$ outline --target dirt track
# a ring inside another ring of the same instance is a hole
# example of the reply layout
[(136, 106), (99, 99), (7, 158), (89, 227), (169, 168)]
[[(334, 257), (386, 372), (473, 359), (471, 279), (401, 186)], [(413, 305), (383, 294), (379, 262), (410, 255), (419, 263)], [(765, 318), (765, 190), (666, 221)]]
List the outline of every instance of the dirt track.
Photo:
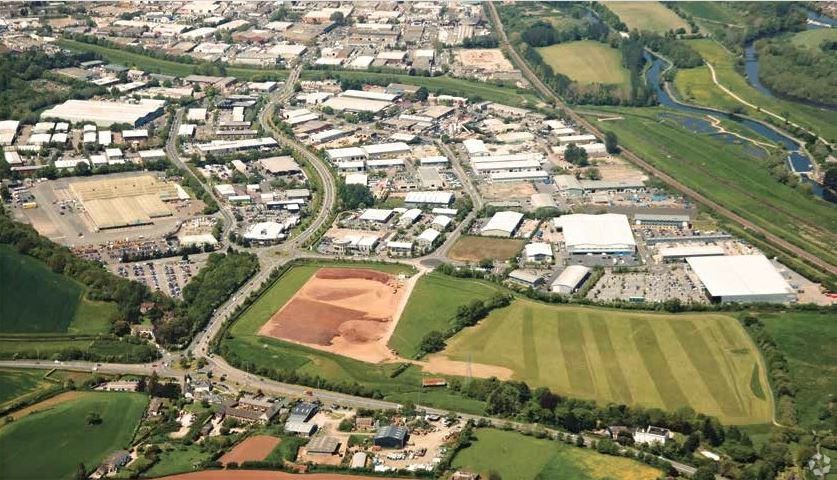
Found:
[(315, 273), (292, 298), (260, 329), (259, 334), (328, 351), (367, 362), (376, 363), (393, 359), (394, 355), (386, 345), (406, 294), (405, 289), (398, 279), (385, 273), (368, 269), (322, 268)]
[(261, 461), (265, 459), (282, 440), (276, 437), (265, 435), (258, 435), (247, 438), (237, 445), (218, 460), (225, 465), (231, 462), (239, 464), (246, 461)]
[[(775, 246), (827, 271), (833, 275), (837, 275), (837, 267), (756, 225), (728, 209), (702, 195), (639, 157), (623, 147), (622, 152), (624, 157), (644, 170), (656, 176), (674, 188), (682, 192), (694, 200), (710, 208), (754, 233), (761, 235), (769, 243)], [(538, 78), (509, 42), (496, 9), (492, 2), (487, 2), (488, 9), (504, 50), (510, 55), (513, 61), (537, 90), (550, 99), (554, 100), (557, 106), (565, 111), (575, 122), (601, 138), (604, 134), (592, 124), (571, 109)]]

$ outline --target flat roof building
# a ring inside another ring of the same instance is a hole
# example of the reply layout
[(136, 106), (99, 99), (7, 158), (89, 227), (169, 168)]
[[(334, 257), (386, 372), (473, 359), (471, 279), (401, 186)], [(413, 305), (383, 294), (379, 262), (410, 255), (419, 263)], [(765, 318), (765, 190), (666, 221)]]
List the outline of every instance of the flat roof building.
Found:
[(523, 214), (518, 212), (510, 211), (502, 211), (494, 214), (490, 220), (485, 224), (481, 230), (481, 235), (485, 236), (504, 237), (512, 237), (518, 227), (523, 219)]
[(166, 102), (164, 100), (144, 99), (137, 103), (101, 101), (97, 100), (69, 100), (42, 112), (41, 118), (62, 119), (73, 123), (92, 122), (99, 126), (106, 127), (119, 123), (125, 123), (135, 126), (144, 124), (162, 114)]
[(794, 301), (796, 297), (794, 291), (770, 261), (763, 255), (731, 255), (722, 256), (687, 257), (686, 261), (701, 281), (709, 296), (721, 302), (735, 302), (750, 303), (754, 302), (785, 303)]
[(553, 223), (555, 227), (563, 230), (564, 240), (568, 253), (573, 254), (602, 253), (622, 255), (635, 253), (636, 243), (626, 216), (621, 214), (603, 214), (599, 215), (581, 214), (572, 214), (554, 218)]
[(562, 271), (556, 279), (551, 283), (550, 288), (553, 293), (566, 294), (571, 294), (578, 288), (589, 275), (591, 270), (589, 268), (582, 265), (570, 265)]
[(441, 191), (417, 191), (417, 192), (408, 192), (405, 197), (405, 205), (410, 206), (428, 205), (443, 206), (449, 205), (453, 200), (453, 193)]

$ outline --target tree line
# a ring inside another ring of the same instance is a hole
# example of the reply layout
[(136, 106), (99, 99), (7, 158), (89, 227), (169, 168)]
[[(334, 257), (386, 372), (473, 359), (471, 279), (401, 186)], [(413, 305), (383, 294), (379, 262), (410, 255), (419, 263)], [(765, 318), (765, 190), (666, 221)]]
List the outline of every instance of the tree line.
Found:
[(837, 107), (837, 56), (828, 41), (818, 48), (808, 48), (796, 46), (785, 38), (756, 41), (759, 64), (759, 79), (767, 88), (780, 95)]

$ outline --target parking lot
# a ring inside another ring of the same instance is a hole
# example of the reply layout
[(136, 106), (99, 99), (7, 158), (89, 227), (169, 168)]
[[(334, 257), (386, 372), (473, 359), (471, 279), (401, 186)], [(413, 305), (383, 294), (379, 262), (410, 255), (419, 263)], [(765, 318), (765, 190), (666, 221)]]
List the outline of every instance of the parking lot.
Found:
[(693, 274), (687, 271), (687, 267), (683, 264), (669, 264), (656, 267), (650, 271), (623, 273), (606, 272), (599, 281), (587, 294), (589, 300), (602, 301), (629, 300), (640, 302), (665, 302), (666, 300), (677, 299), (684, 303), (707, 303), (708, 301), (697, 281), (692, 278)]
[(204, 265), (206, 260), (205, 255), (196, 255), (186, 260), (179, 258), (172, 258), (112, 265), (110, 267), (113, 272), (122, 277), (144, 283), (151, 289), (155, 291), (160, 291), (178, 299), (182, 298), (182, 289), (200, 269)]

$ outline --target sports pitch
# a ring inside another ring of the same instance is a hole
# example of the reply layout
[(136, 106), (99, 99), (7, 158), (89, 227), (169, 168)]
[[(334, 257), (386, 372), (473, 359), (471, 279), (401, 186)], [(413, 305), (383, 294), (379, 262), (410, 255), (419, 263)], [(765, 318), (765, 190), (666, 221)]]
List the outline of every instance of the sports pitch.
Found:
[(636, 29), (642, 31), (651, 31), (659, 33), (664, 33), (671, 29), (675, 30), (682, 27), (688, 31), (690, 27), (685, 20), (681, 18), (674, 12), (658, 2), (605, 2), (606, 7), (612, 11), (627, 25), (630, 30)]
[(620, 51), (606, 44), (590, 40), (561, 43), (537, 49), (542, 58), (556, 73), (560, 73), (581, 84), (612, 84), (629, 87), (630, 78), (628, 70), (622, 66)]
[(505, 367), (514, 371), (514, 378), (525, 381), (532, 386), (548, 386), (557, 393), (607, 403), (634, 404), (671, 410), (688, 405), (698, 412), (716, 416), (729, 424), (750, 424), (770, 422), (772, 409), (763, 363), (749, 337), (733, 317), (717, 314), (694, 314), (672, 315), (549, 305), (518, 299), (509, 307), (493, 312), (477, 326), (464, 330), (452, 338), (442, 353), (451, 359)]

